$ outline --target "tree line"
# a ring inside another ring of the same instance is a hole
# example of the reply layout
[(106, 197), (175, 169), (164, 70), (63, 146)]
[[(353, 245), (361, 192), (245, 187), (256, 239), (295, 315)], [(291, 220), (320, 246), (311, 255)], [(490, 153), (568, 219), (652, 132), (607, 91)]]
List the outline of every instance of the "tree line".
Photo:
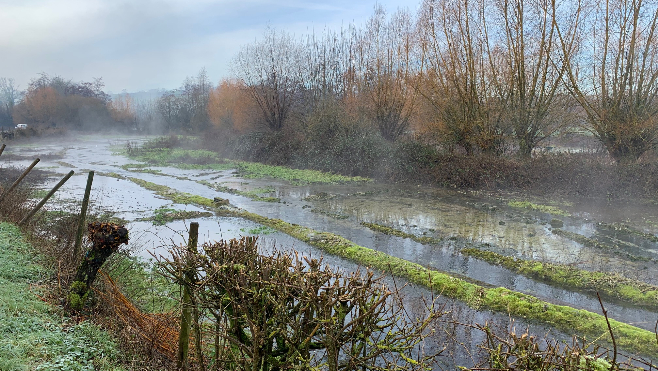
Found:
[[(268, 30), (263, 38), (243, 47), (233, 63), (235, 80), (224, 81), (210, 100), (209, 112), (223, 112), (221, 116), (212, 115), (213, 123), (220, 126), (244, 128), (244, 119), (278, 132), (288, 125), (312, 123), (314, 115), (331, 105), (352, 121), (375, 130), (385, 139), (392, 142), (411, 134), (440, 143), (450, 150), (497, 155), (513, 151), (527, 158), (542, 141), (552, 135), (570, 130), (591, 133), (617, 162), (633, 162), (656, 145), (658, 102), (658, 51), (657, 34), (658, 8), (654, 0), (612, 0), (602, 1), (574, 0), (424, 0), (416, 14), (401, 9), (390, 15), (379, 5), (364, 26), (350, 25), (338, 31), (331, 30), (295, 38), (280, 30)], [(260, 114), (256, 117), (245, 117), (244, 105)], [(242, 98), (229, 100), (227, 90)]]
[(350, 24), (338, 30), (329, 30), (295, 37), (282, 30), (268, 28), (262, 38), (242, 47), (232, 63), (231, 75), (214, 87), (203, 68), (196, 76), (187, 78), (179, 89), (164, 92), (157, 100), (136, 102), (127, 94), (111, 100), (102, 90), (102, 81), (75, 83), (43, 74), (31, 82), (25, 92), (20, 92), (11, 79), (0, 78), (0, 124), (31, 123), (80, 127), (85, 120), (103, 118), (130, 128), (198, 133), (211, 129), (231, 135), (262, 131), (277, 134), (281, 138), (302, 137), (308, 140), (375, 135), (392, 144), (405, 137), (436, 145), (452, 153), (499, 155), (513, 153), (527, 159), (544, 140), (556, 134), (573, 131), (592, 135), (617, 163), (631, 163), (656, 146), (658, 135), (658, 34), (658, 8), (656, 0), (423, 0), (415, 14), (402, 8), (390, 14), (379, 4), (364, 25)]

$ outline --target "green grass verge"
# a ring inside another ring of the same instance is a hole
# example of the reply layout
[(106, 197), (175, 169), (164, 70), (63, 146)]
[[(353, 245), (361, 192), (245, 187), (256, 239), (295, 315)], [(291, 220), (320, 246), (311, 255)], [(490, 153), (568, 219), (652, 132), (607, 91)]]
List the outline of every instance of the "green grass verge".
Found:
[[(329, 253), (351, 260), (359, 264), (405, 278), (414, 283), (434, 290), (447, 297), (457, 299), (476, 309), (486, 309), (544, 323), (568, 334), (577, 334), (588, 338), (611, 342), (605, 319), (602, 315), (565, 306), (552, 304), (532, 296), (513, 291), (502, 287), (496, 288), (487, 288), (421, 265), (371, 249), (357, 245), (341, 236), (326, 232), (320, 232), (298, 225), (236, 209), (222, 208), (217, 210), (218, 215), (244, 218), (278, 230)], [(651, 332), (611, 319), (610, 324), (614, 329), (617, 345), (625, 350), (639, 353), (646, 356), (655, 356), (658, 352), (658, 346), (655, 335)], [(157, 186), (159, 194), (174, 198), (186, 195), (164, 186)], [(197, 205), (205, 206), (212, 205), (212, 200), (197, 196), (193, 197), (205, 200)]]
[(7, 223), (0, 223), (0, 370), (6, 371), (23, 370), (123, 370), (115, 361), (121, 357), (117, 346), (110, 335), (96, 326), (85, 321), (78, 324), (67, 324), (63, 319), (61, 311), (41, 300), (32, 285), (37, 285), (50, 277), (52, 272), (39, 265), (30, 245), (26, 243), (17, 227)]
[(557, 207), (533, 203), (528, 201), (509, 201), (508, 206), (516, 208), (528, 209), (542, 212), (560, 216), (570, 216), (569, 213)]
[(602, 297), (653, 310), (658, 310), (658, 287), (639, 281), (627, 278), (618, 274), (581, 270), (570, 266), (519, 259), (498, 254), (494, 252), (471, 248), (461, 249), (461, 253), (493, 264), (502, 266), (516, 273), (535, 279), (571, 290), (575, 290), (592, 294), (599, 293)]

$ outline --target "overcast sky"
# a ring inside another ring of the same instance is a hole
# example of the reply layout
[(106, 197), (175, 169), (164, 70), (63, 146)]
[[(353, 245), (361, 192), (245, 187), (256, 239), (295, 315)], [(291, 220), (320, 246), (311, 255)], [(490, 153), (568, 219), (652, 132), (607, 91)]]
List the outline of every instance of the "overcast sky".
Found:
[[(353, 22), (360, 25), (371, 15), (375, 4), (374, 0), (125, 0), (0, 0), (0, 77), (14, 78), (21, 89), (25, 89), (30, 80), (42, 72), (77, 81), (90, 81), (95, 77), (102, 77), (108, 92), (119, 93), (124, 89), (129, 92), (159, 88), (171, 89), (180, 86), (186, 76), (194, 76), (203, 66), (214, 83), (229, 75), (229, 63), (241, 46), (261, 36), (268, 25), (298, 35), (330, 29), (339, 29), (341, 25)], [(389, 13), (401, 7), (415, 12), (422, 0), (379, 0)]]

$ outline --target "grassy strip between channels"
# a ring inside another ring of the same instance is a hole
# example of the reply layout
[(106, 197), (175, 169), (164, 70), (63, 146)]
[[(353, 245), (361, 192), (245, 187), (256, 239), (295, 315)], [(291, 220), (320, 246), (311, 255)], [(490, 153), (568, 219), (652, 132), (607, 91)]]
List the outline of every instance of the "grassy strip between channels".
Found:
[(172, 188), (147, 181), (138, 178), (128, 177), (128, 179), (148, 190), (154, 191), (158, 195), (175, 203), (182, 204), (193, 204), (205, 207), (215, 207), (213, 200), (203, 197), (187, 193), (175, 191)]
[(569, 213), (557, 207), (533, 203), (528, 201), (509, 201), (508, 206), (516, 208), (528, 209), (545, 213), (562, 216), (570, 216)]
[[(571, 240), (587, 247), (601, 249), (608, 251), (614, 254), (632, 261), (651, 261), (652, 259), (645, 257), (629, 253), (629, 252), (608, 245), (591, 238), (586, 237), (577, 233), (567, 231), (557, 228), (552, 228), (551, 232), (557, 235)], [(619, 241), (621, 246), (625, 243), (623, 241)]]
[(0, 223), (0, 370), (6, 371), (33, 370), (124, 370), (116, 364), (116, 360), (123, 359), (116, 344), (110, 335), (96, 326), (86, 321), (79, 323), (67, 323), (60, 310), (40, 299), (34, 288), (54, 274), (37, 263), (32, 247), (24, 241), (20, 231), (16, 226), (6, 223)]
[[(220, 170), (237, 169), (244, 178), (259, 178), (268, 177), (285, 180), (294, 184), (331, 183), (368, 182), (372, 179), (361, 177), (353, 177), (306, 169), (294, 169), (281, 166), (276, 166), (244, 161), (232, 161), (219, 158), (216, 153), (205, 150), (199, 150), (156, 148), (144, 148), (138, 150), (126, 152), (127, 157), (154, 165), (165, 166), (172, 166), (184, 169), (207, 169)], [(124, 165), (124, 169), (142, 167), (138, 164)]]
[(623, 224), (617, 223), (597, 223), (596, 228), (599, 229), (604, 229), (615, 233), (631, 235), (645, 239), (651, 242), (658, 243), (658, 236), (653, 234), (640, 231)]
[(215, 190), (221, 192), (232, 194), (240, 195), (251, 199), (256, 201), (273, 202), (280, 202), (280, 198), (274, 197), (263, 196), (263, 194), (270, 193), (274, 191), (273, 189), (257, 189), (250, 191), (243, 191), (228, 187), (215, 183), (208, 181), (202, 180), (197, 182)]
[(204, 217), (209, 217), (213, 215), (211, 212), (194, 211), (178, 210), (166, 207), (162, 207), (155, 210), (154, 215), (150, 217), (135, 219), (138, 221), (151, 221), (155, 225), (164, 225), (175, 220), (183, 220), (199, 218)]
[[(575, 333), (588, 338), (611, 342), (605, 319), (602, 315), (566, 306), (552, 304), (532, 296), (513, 291), (503, 287), (489, 288), (478, 285), (397, 257), (391, 256), (379, 251), (360, 246), (340, 236), (326, 232), (319, 232), (308, 228), (237, 209), (221, 208), (216, 211), (220, 215), (244, 218), (278, 230), (329, 253), (351, 260), (368, 267), (388, 272), (393, 275), (405, 278), (414, 283), (433, 289), (447, 297), (457, 299), (476, 309), (486, 309), (542, 322), (568, 334)], [(617, 345), (626, 350), (648, 356), (655, 356), (658, 352), (657, 336), (651, 332), (614, 320), (609, 320), (614, 331)], [(204, 200), (196, 204), (203, 206), (212, 206), (213, 201), (202, 197), (181, 193), (167, 187), (135, 179), (142, 186), (172, 200), (184, 200), (189, 204), (193, 200)]]
[(630, 279), (620, 275), (601, 272), (593, 272), (574, 268), (566, 265), (546, 263), (525, 260), (501, 255), (494, 252), (471, 248), (461, 249), (461, 253), (494, 264), (502, 266), (516, 273), (535, 279), (569, 289), (590, 293), (598, 293), (606, 299), (619, 300), (652, 310), (658, 309), (658, 287), (639, 281)]
[(374, 231), (386, 234), (404, 238), (408, 238), (413, 240), (422, 244), (435, 244), (441, 242), (441, 239), (436, 238), (427, 236), (418, 236), (411, 234), (389, 227), (377, 224), (365, 222), (363, 222), (360, 224)]

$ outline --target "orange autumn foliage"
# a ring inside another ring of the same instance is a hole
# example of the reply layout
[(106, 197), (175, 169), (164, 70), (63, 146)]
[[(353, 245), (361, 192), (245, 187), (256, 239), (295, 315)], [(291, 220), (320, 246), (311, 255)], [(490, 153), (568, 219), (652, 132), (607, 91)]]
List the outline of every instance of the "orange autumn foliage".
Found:
[(24, 98), (22, 104), (17, 105), (14, 112), (14, 122), (17, 124), (49, 124), (64, 114), (64, 106), (60, 95), (55, 88), (49, 86), (28, 92)]
[(136, 115), (135, 104), (133, 98), (128, 94), (123, 94), (112, 101), (109, 106), (110, 113), (113, 120), (120, 123), (129, 124), (136, 122)]
[(259, 112), (258, 107), (242, 82), (234, 80), (223, 80), (216, 88), (211, 90), (209, 98), (207, 110), (209, 118), (214, 127), (221, 130), (227, 130), (235, 133), (242, 134), (254, 129), (254, 112)]

